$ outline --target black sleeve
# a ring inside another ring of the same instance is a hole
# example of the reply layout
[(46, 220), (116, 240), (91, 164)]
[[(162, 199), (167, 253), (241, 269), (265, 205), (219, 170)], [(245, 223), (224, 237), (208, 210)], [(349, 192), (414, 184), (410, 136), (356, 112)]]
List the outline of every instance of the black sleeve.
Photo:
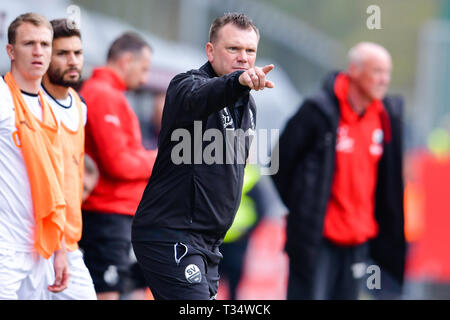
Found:
[(168, 90), (168, 95), (170, 98), (170, 104), (176, 107), (176, 123), (179, 125), (186, 122), (191, 123), (195, 120), (201, 120), (206, 119), (209, 115), (235, 103), (238, 99), (244, 95), (249, 94), (250, 88), (240, 85), (238, 78), (243, 71), (237, 71), (221, 77), (208, 78), (201, 74), (191, 73), (180, 74), (173, 79)]
[(376, 192), (375, 213), (379, 228), (379, 233), (377, 237), (371, 241), (371, 256), (381, 268), (387, 271), (401, 284), (404, 282), (404, 274), (406, 259), (406, 243), (404, 231), (404, 192), (403, 169), (403, 99), (400, 97), (386, 97), (383, 102), (388, 112), (391, 123), (392, 137), (391, 142), (385, 144), (382, 158), (380, 160), (378, 170), (378, 180)]
[(279, 156), (279, 166), (278, 171), (272, 178), (283, 202), (289, 207), (290, 192), (292, 187), (294, 172), (303, 154), (307, 152), (308, 148), (314, 141), (316, 134), (316, 130), (320, 116), (318, 109), (311, 101), (306, 100), (302, 105), (297, 112), (287, 123), (280, 137), (278, 144)]

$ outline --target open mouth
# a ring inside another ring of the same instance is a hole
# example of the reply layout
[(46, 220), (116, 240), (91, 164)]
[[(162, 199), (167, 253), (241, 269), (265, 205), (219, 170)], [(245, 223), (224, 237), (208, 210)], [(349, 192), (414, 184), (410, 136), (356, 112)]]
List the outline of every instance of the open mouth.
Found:
[(43, 63), (39, 61), (36, 61), (32, 62), (32, 65), (38, 67), (42, 67), (43, 65)]

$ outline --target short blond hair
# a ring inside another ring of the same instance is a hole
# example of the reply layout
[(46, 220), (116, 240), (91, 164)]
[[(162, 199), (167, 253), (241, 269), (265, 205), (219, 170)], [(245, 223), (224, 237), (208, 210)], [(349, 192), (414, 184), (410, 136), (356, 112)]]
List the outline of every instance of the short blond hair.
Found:
[(51, 23), (42, 15), (35, 13), (27, 13), (20, 15), (9, 25), (8, 30), (8, 44), (15, 44), (16, 38), (16, 32), (19, 26), (25, 23), (29, 23), (33, 25), (38, 27), (43, 26), (47, 27), (51, 32), (53, 38), (53, 29)]

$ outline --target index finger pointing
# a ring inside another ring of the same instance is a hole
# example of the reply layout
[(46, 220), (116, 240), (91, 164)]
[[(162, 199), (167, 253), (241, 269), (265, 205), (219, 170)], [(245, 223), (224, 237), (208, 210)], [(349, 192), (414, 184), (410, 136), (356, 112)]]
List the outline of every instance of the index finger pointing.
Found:
[(267, 74), (272, 70), (274, 69), (274, 65), (272, 64), (268, 65), (267, 65), (261, 68), (264, 73)]

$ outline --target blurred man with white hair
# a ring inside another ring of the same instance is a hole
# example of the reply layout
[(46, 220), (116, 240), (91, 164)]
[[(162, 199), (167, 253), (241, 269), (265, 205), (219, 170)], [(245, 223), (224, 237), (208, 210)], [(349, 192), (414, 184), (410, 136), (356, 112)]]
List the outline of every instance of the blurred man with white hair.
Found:
[[(290, 259), (288, 290), (287, 299), (357, 299), (365, 275), (371, 270), (381, 270), (391, 275), (401, 284), (403, 280), (405, 253), (405, 241), (403, 229), (402, 131), (401, 118), (403, 101), (399, 98), (385, 96), (390, 82), (392, 65), (391, 56), (386, 49), (376, 43), (362, 42), (353, 47), (349, 52), (349, 62), (347, 70), (329, 75), (318, 94), (305, 100), (298, 112), (289, 120), (279, 140), (280, 159), (279, 170), (273, 178), (279, 192), (288, 209), (286, 250)], [(367, 263), (371, 257), (380, 269), (367, 268)], [(374, 277), (371, 287), (380, 289), (380, 281)]]

